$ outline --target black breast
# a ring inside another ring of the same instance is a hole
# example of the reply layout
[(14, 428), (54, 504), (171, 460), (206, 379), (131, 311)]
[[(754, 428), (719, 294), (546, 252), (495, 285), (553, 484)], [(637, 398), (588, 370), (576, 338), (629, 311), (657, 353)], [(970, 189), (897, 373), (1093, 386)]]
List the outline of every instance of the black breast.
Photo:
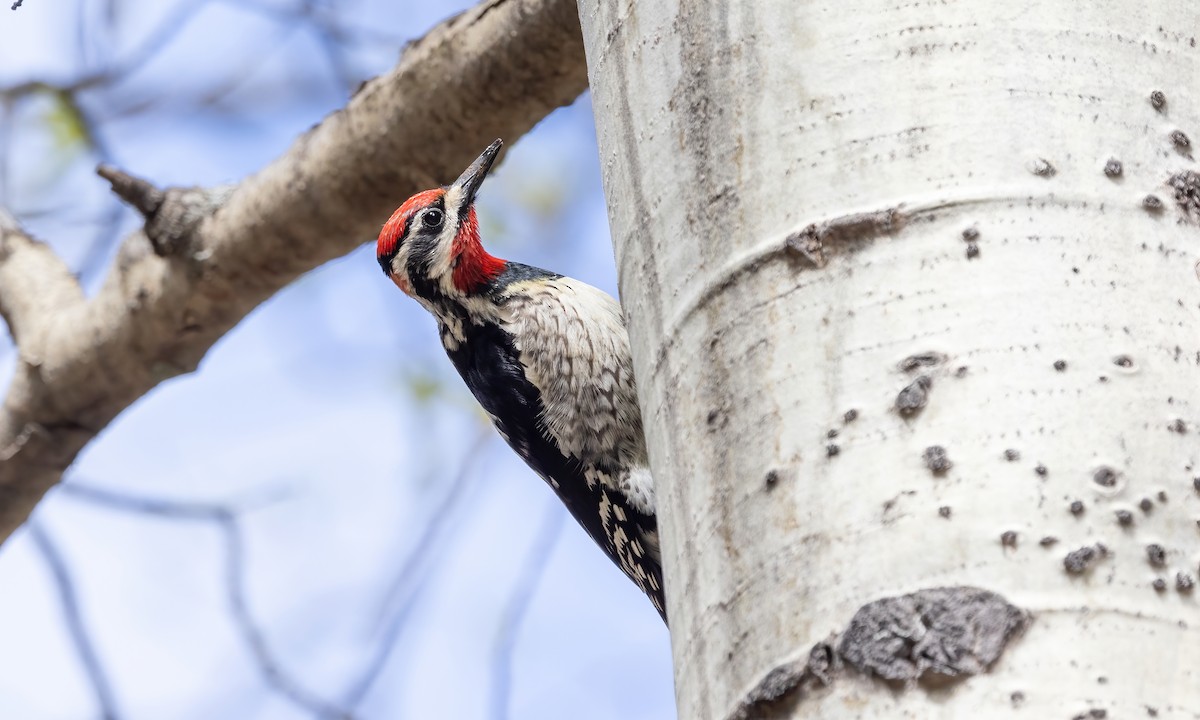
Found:
[[(598, 486), (589, 488), (579, 461), (562, 453), (541, 420), (543, 408), (538, 391), (526, 378), (511, 336), (495, 324), (474, 325), (468, 321), (463, 324), (464, 339), (448, 355), (478, 401), (492, 418), (498, 431), (527, 464), (547, 480), (567, 509), (588, 534), (620, 568), (622, 564), (610, 534), (617, 524), (610, 512), (607, 531), (600, 513), (602, 489)], [(624, 536), (633, 539), (643, 530), (656, 530), (655, 518), (624, 504), (623, 499), (609, 491), (608, 501), (622, 505), (624, 512), (619, 524)], [(655, 589), (645, 588), (662, 613), (661, 569), (648, 558), (644, 558), (645, 570), (655, 578)]]
[(541, 420), (542, 402), (536, 389), (526, 378), (510, 335), (494, 324), (474, 325), (464, 322), (465, 339), (455, 350), (448, 350), (448, 355), (478, 401), (492, 418), (497, 429), (516, 452), (537, 472), (558, 484), (556, 492), (593, 538), (597, 538), (598, 520), (594, 512), (578, 512), (592, 509), (595, 504), (577, 461), (564, 455), (545, 430)]

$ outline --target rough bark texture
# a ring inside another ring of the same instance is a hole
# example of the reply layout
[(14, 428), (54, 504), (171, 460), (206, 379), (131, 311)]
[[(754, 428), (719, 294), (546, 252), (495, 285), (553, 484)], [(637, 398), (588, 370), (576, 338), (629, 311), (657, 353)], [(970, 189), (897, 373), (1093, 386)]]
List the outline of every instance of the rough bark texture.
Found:
[(1190, 138), (1200, 137), (1198, 5), (1180, 2), (861, 2), (635, 3), (583, 0), (581, 9), (611, 222), (658, 495), (680, 717), (926, 718), (1007, 716), (1019, 705), (1024, 717), (1200, 717), (1200, 619), (1194, 587), (1200, 556), (1200, 198)]
[(442, 24), (408, 47), (394, 70), (363, 85), (348, 105), (299, 138), (288, 152), (259, 173), (230, 188), (156, 190), (117, 170), (102, 169), (118, 193), (148, 216), (145, 231), (127, 239), (101, 292), (86, 303), (71, 277), (45, 246), (25, 236), (10, 220), (0, 223), (0, 309), (19, 343), (20, 363), (0, 416), (0, 540), (12, 533), (85, 445), (123, 409), (162, 380), (192, 371), (211, 345), (257, 305), (301, 274), (370, 240), (397, 203), (415, 191), (450, 180), (489, 142), (499, 136), (512, 142), (552, 110), (574, 100), (587, 86), (576, 7), (571, 0), (492, 0)]

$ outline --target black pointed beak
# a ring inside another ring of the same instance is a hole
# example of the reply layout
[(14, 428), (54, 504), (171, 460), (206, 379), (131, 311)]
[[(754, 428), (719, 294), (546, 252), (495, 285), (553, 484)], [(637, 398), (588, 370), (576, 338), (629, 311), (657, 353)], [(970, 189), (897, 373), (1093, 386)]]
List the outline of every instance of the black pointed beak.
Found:
[(469, 207), (474, 201), (476, 193), (486, 177), (503, 144), (502, 139), (497, 139), (486, 148), (480, 155), (454, 183), (453, 187), (461, 188), (463, 192), (462, 207)]

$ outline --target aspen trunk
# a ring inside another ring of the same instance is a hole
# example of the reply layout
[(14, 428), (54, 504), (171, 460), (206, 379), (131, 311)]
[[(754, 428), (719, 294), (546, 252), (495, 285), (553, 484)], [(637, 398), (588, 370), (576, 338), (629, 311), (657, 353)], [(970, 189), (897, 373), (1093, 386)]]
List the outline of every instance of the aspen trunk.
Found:
[(583, 0), (580, 5), (612, 229), (658, 494), (680, 718), (934, 718), (1022, 717), (1197, 718), (1200, 712), (1200, 464), (1200, 182), (1193, 156), (1200, 138), (1200, 4), (1192, 2), (883, 1), (623, 2)]

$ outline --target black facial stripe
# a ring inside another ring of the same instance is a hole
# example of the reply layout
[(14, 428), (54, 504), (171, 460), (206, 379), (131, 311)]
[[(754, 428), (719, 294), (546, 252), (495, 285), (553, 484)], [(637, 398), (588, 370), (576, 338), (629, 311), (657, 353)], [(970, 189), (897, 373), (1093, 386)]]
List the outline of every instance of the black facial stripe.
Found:
[(464, 193), (464, 196), (459, 206), (456, 217), (456, 222), (460, 225), (466, 218), (469, 210), (475, 199)]
[(385, 275), (390, 275), (392, 271), (392, 263), (401, 248), (410, 229), (413, 215), (406, 219), (398, 240), (391, 252), (377, 258), (380, 265)]
[(430, 299), (440, 298), (443, 294), (437, 284), (430, 276), (430, 267), (432, 260), (432, 246), (414, 244), (408, 260), (407, 270), (409, 281), (414, 291), (418, 296)]
[[(435, 281), (431, 278), (433, 258), (438, 246), (438, 241), (445, 227), (429, 228), (420, 223), (412, 227), (412, 221), (423, 214), (424, 210), (413, 214), (409, 219), (405, 237), (410, 244), (406, 270), (410, 282), (416, 294), (429, 299), (435, 299), (444, 296)], [(440, 198), (425, 209), (434, 208), (445, 212), (444, 198)], [(410, 225), (413, 229), (410, 237), (407, 233)]]
[(419, 225), (414, 237), (410, 237), (415, 219), (423, 214), (426, 209), (436, 208), (444, 212), (444, 200), (440, 196), (437, 200), (406, 218), (401, 234), (392, 252), (378, 258), (379, 263), (384, 273), (390, 275), (392, 271), (392, 263), (402, 247), (408, 242), (412, 242), (412, 248), (407, 270), (411, 276), (416, 268), (412, 257), (420, 253), (419, 249), (424, 245), (425, 258), (419, 269), (421, 275), (427, 275), (429, 270), (432, 248), (429, 243), (420, 243), (422, 232), (425, 228)]

